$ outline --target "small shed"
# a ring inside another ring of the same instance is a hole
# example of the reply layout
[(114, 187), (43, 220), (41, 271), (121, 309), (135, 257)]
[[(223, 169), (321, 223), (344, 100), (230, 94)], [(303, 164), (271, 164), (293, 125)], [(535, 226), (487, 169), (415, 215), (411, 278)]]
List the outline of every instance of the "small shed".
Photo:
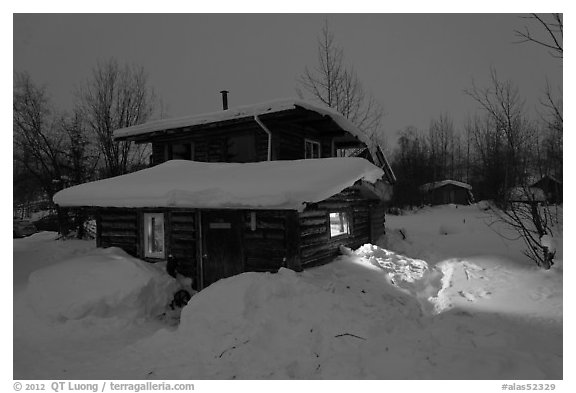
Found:
[(425, 203), (434, 205), (449, 204), (460, 204), (464, 205), (469, 204), (473, 201), (472, 188), (469, 184), (453, 180), (444, 180), (442, 181), (423, 184), (419, 189), (422, 195), (423, 201)]
[(547, 203), (558, 204), (562, 203), (563, 197), (563, 187), (562, 182), (553, 176), (549, 175), (546, 175), (529, 187), (541, 189), (544, 193)]
[(362, 158), (326, 158), (302, 160), (270, 161), (250, 163), (211, 163), (181, 160), (172, 160), (134, 173), (75, 186), (61, 191), (54, 196), (54, 202), (61, 206), (93, 208), (97, 219), (97, 247), (116, 246), (139, 258), (152, 262), (167, 261), (168, 272), (174, 275), (178, 273), (193, 279), (193, 287), (199, 290), (222, 278), (248, 271), (275, 271), (282, 267), (298, 270), (333, 259), (339, 252), (340, 246), (355, 247), (377, 240), (384, 232), (384, 203), (391, 198), (391, 188), (382, 169)]

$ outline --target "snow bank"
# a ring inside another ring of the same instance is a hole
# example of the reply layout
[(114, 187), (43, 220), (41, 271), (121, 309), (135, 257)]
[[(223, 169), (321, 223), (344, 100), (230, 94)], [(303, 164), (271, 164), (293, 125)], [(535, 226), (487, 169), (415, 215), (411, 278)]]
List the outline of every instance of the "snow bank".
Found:
[(178, 283), (166, 273), (163, 264), (152, 264), (133, 258), (119, 248), (97, 249), (90, 254), (70, 259), (33, 272), (30, 276), (25, 293), (28, 302), (33, 310), (40, 316), (52, 321), (64, 322), (68, 320), (78, 320), (89, 316), (102, 318), (115, 317), (130, 319), (159, 315), (172, 299), (173, 295), (179, 288)]
[(180, 160), (169, 161), (160, 165), (122, 176), (79, 185), (61, 191), (54, 196), (54, 202), (62, 206), (162, 207), (168, 206), (204, 208), (292, 209), (302, 211), (305, 203), (318, 202), (336, 194), (360, 180), (374, 183), (385, 174), (382, 170), (363, 158), (327, 158), (325, 159), (263, 162), (241, 164), (235, 163), (209, 163)]
[(131, 352), (138, 358), (148, 358), (149, 354), (155, 353), (154, 364), (149, 366), (156, 378), (206, 378), (215, 379), (238, 378), (247, 379), (340, 378), (360, 375), (367, 362), (356, 357), (364, 351), (368, 351), (372, 342), (387, 333), (400, 334), (416, 326), (421, 315), (417, 302), (384, 280), (382, 271), (370, 265), (364, 265), (348, 260), (340, 259), (314, 272), (297, 273), (283, 268), (277, 274), (263, 273), (246, 273), (218, 281), (194, 296), (182, 311), (180, 327), (174, 333), (163, 331), (131, 348)]

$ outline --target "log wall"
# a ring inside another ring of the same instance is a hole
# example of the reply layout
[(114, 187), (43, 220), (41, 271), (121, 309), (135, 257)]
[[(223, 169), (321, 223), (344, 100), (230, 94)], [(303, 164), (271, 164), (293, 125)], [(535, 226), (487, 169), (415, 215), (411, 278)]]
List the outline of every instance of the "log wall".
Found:
[[(303, 266), (325, 262), (339, 255), (340, 245), (355, 248), (372, 241), (372, 231), (377, 225), (380, 216), (372, 222), (370, 214), (375, 202), (362, 198), (358, 190), (350, 188), (324, 201), (308, 206), (300, 215), (300, 246), (299, 244), (301, 262)], [(345, 211), (349, 213), (351, 218), (350, 227), (350, 234), (330, 238), (329, 212)]]
[(231, 135), (254, 135), (256, 157), (254, 161), (263, 161), (267, 160), (268, 136), (259, 126), (249, 124), (231, 131), (221, 131), (211, 130), (211, 132), (200, 132), (192, 134), (181, 133), (171, 137), (166, 136), (152, 140), (152, 164), (156, 165), (166, 161), (166, 145), (185, 143), (193, 143), (193, 156), (195, 161), (206, 162), (231, 162), (228, 150), (229, 145), (228, 140)]
[(244, 222), (243, 241), (245, 253), (245, 263), (246, 271), (276, 271), (281, 267), (285, 266), (287, 253), (286, 242), (286, 219), (287, 211), (274, 211), (258, 210), (253, 212), (255, 215), (255, 229), (252, 231), (252, 211), (247, 211), (244, 215)]
[(97, 222), (97, 247), (117, 247), (121, 248), (134, 257), (138, 257), (140, 248), (139, 223), (139, 217), (135, 209), (106, 209), (100, 210), (96, 218)]

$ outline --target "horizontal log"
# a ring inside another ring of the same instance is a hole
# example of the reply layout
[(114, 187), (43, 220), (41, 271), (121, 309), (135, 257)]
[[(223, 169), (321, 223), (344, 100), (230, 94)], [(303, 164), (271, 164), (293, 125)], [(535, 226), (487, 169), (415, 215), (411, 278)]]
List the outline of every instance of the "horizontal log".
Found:
[(195, 216), (192, 214), (185, 214), (187, 215), (181, 214), (175, 214), (173, 212), (170, 219), (173, 224), (179, 223), (183, 223), (189, 225), (194, 225), (195, 223)]
[(323, 201), (318, 203), (318, 208), (323, 209), (330, 211), (336, 211), (345, 210), (349, 208), (351, 204), (339, 202), (333, 202)]
[(131, 222), (123, 221), (115, 221), (109, 220), (111, 221), (101, 221), (100, 224), (102, 230), (109, 229), (113, 229), (111, 230), (117, 229), (121, 230), (123, 229), (136, 231), (137, 227), (136, 221)]
[(246, 258), (253, 258), (265, 260), (284, 260), (286, 256), (286, 250), (276, 249), (263, 250), (261, 249), (251, 249), (246, 251), (245, 249), (244, 254)]
[(283, 240), (275, 239), (245, 239), (244, 244), (245, 249), (270, 248), (270, 249), (285, 250), (285, 245)]
[(196, 227), (192, 225), (188, 224), (176, 223), (172, 223), (169, 229), (173, 232), (186, 232), (186, 233), (190, 232), (194, 232), (196, 231)]
[(102, 214), (101, 213), (100, 218), (102, 222), (109, 221), (107, 222), (126, 221), (132, 221), (136, 222), (137, 218), (136, 214), (119, 214), (105, 213), (107, 214)]
[(136, 238), (138, 235), (136, 231), (130, 230), (112, 230), (109, 229), (101, 231), (101, 235), (103, 237), (113, 237), (132, 238)]
[(327, 227), (325, 223), (324, 225), (322, 225), (311, 227), (307, 227), (303, 229), (301, 229), (300, 234), (301, 237), (306, 237), (306, 236), (322, 234), (327, 232)]
[(135, 242), (128, 238), (102, 238), (101, 241), (101, 246), (104, 247), (117, 246), (122, 248), (127, 247), (136, 249), (136, 247), (137, 247)]
[(323, 252), (328, 252), (332, 250), (339, 250), (340, 245), (344, 244), (346, 242), (336, 241), (332, 241), (330, 242), (326, 242), (321, 244), (310, 246), (301, 246), (301, 258), (305, 259), (315, 254)]
[[(284, 220), (278, 221), (270, 221), (256, 220), (256, 229), (279, 229), (284, 230), (285, 226)], [(244, 227), (251, 229), (251, 222), (246, 222)]]
[(313, 209), (307, 210), (307, 209), (300, 213), (299, 212), (299, 216), (302, 222), (303, 219), (317, 217), (325, 217), (328, 211), (324, 210), (317, 210)]
[(326, 225), (327, 221), (327, 217), (325, 214), (324, 217), (320, 218), (314, 218), (300, 219), (300, 227), (302, 228), (311, 226)]
[(339, 255), (339, 250), (331, 250), (329, 251), (320, 253), (313, 255), (310, 256), (306, 258), (302, 258), (302, 265), (304, 266), (308, 265), (319, 264), (327, 262), (329, 262), (335, 258)]
[(196, 242), (196, 236), (194, 233), (190, 234), (184, 233), (178, 233), (172, 232), (171, 235), (171, 239), (174, 241), (179, 241)]

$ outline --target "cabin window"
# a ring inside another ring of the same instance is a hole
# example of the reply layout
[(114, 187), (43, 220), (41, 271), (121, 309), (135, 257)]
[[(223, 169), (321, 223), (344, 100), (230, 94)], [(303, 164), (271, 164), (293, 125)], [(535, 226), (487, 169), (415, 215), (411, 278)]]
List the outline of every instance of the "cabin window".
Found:
[(350, 214), (345, 211), (340, 211), (338, 212), (329, 212), (330, 235), (330, 239), (338, 236), (350, 235)]
[(162, 259), (165, 258), (165, 248), (164, 225), (164, 213), (144, 213), (144, 243), (145, 257)]
[(171, 159), (192, 160), (194, 159), (194, 148), (193, 150), (194, 145), (191, 143), (183, 143), (179, 144), (172, 144), (172, 152)]
[(228, 157), (227, 161), (240, 163), (247, 162), (255, 162), (257, 157), (256, 156), (256, 149), (255, 138), (253, 134), (246, 134), (242, 135), (236, 135), (228, 137), (227, 151)]
[(305, 158), (307, 159), (320, 158), (320, 144), (319, 142), (306, 139), (305, 142)]

